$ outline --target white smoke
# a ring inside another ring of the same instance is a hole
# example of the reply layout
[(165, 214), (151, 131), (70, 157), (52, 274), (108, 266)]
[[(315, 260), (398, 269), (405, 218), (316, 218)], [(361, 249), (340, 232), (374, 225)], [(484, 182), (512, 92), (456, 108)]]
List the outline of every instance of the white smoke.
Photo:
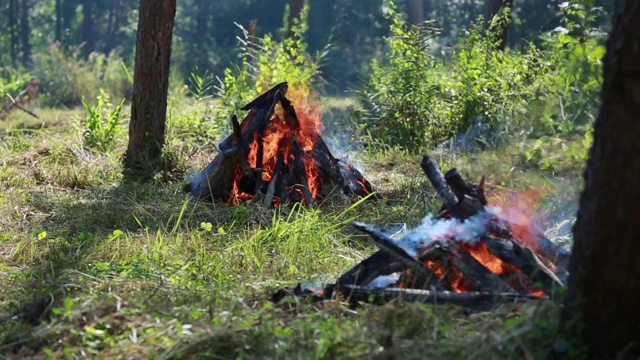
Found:
[(431, 215), (424, 217), (420, 225), (410, 231), (396, 242), (396, 244), (413, 256), (417, 256), (418, 251), (422, 248), (429, 247), (434, 241), (443, 240), (449, 238), (454, 238), (459, 241), (474, 243), (486, 232), (486, 226), (494, 217), (494, 213), (487, 210), (462, 221), (454, 218), (450, 219), (436, 219)]

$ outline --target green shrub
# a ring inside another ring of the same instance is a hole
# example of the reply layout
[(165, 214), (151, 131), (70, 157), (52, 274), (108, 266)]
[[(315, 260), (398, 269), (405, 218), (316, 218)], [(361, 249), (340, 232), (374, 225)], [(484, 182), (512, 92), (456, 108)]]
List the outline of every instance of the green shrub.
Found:
[(371, 64), (371, 73), (367, 85), (359, 94), (364, 110), (361, 115), (361, 131), (373, 137), (382, 138), (386, 145), (397, 146), (417, 153), (426, 145), (441, 137), (449, 132), (449, 124), (434, 116), (431, 110), (434, 103), (438, 88), (434, 81), (434, 74), (438, 69), (433, 57), (426, 51), (430, 41), (438, 32), (429, 26), (419, 27), (408, 24), (396, 11), (394, 3), (390, 2), (386, 13), (391, 23), (391, 35), (387, 38), (389, 52), (383, 61), (373, 60)]
[[(273, 36), (268, 34), (262, 37), (253, 37), (248, 30), (237, 24), (242, 30), (244, 35), (240, 42), (239, 49), (242, 55), (242, 61), (239, 67), (225, 69), (224, 79), (218, 79), (217, 94), (220, 101), (220, 108), (216, 115), (217, 119), (227, 123), (229, 116), (229, 111), (235, 112), (258, 94), (267, 90), (276, 84), (285, 81), (289, 83), (290, 93), (295, 92), (304, 98), (312, 92), (312, 80), (319, 72), (319, 65), (322, 57), (319, 53), (314, 57), (309, 55), (303, 34), (308, 30), (308, 16), (309, 8), (306, 4), (299, 19), (295, 19), (291, 27), (293, 36), (277, 41)], [(288, 7), (284, 19), (288, 19)]]
[[(308, 6), (303, 9), (300, 19), (291, 24), (293, 36), (279, 40), (269, 34), (260, 37), (252, 36), (248, 30), (237, 24), (244, 34), (239, 40), (238, 51), (241, 56), (241, 62), (238, 66), (226, 69), (222, 77), (215, 77), (208, 71), (202, 71), (197, 68), (190, 74), (186, 86), (181, 87), (169, 101), (179, 101), (183, 104), (190, 104), (186, 111), (169, 115), (167, 130), (185, 139), (189, 139), (190, 144), (201, 144), (216, 141), (224, 134), (229, 132), (231, 126), (229, 120), (232, 113), (241, 113), (240, 108), (252, 100), (258, 95), (284, 80), (289, 83), (288, 95), (294, 102), (308, 97), (312, 92), (312, 80), (319, 71), (320, 54), (314, 57), (308, 54), (307, 45), (303, 37), (307, 30)], [(210, 99), (211, 93), (216, 98)], [(285, 19), (289, 16), (285, 13)]]
[(482, 141), (498, 142), (502, 139), (516, 140), (529, 137), (581, 135), (591, 130), (586, 126), (595, 118), (601, 81), (601, 58), (604, 53), (603, 40), (604, 31), (593, 26), (604, 13), (592, 6), (595, 0), (574, 0), (562, 5), (564, 26), (545, 36), (540, 47), (531, 43), (521, 50), (498, 50), (499, 33), (495, 30), (510, 19), (506, 10), (494, 19), (487, 31), (481, 18), (469, 28), (449, 57), (436, 57), (429, 54), (428, 42), (435, 34), (427, 22), (422, 28), (410, 25), (396, 12), (392, 1), (387, 15), (392, 19), (391, 35), (388, 39), (388, 53), (383, 61), (372, 60), (371, 72), (366, 84), (358, 93), (364, 110), (355, 115), (361, 131), (375, 139), (374, 145), (391, 146), (412, 152), (421, 152), (454, 135), (467, 130), (479, 116), (488, 127), (493, 138)]
[(86, 60), (81, 58), (78, 53), (67, 55), (60, 46), (54, 44), (49, 47), (49, 51), (33, 54), (33, 74), (41, 83), (40, 87), (41, 95), (41, 105), (55, 107), (64, 106), (74, 106), (82, 104), (82, 97), (94, 98), (101, 94), (98, 89), (102, 89), (111, 96), (119, 98), (130, 96), (131, 79), (127, 69), (123, 65), (122, 59), (114, 54), (107, 56), (97, 53), (92, 53)]
[(8, 99), (7, 95), (15, 97), (18, 93), (24, 89), (30, 80), (30, 75), (21, 73), (7, 69), (0, 69), (0, 104)]
[(75, 126), (81, 132), (85, 146), (98, 150), (103, 153), (110, 150), (118, 136), (124, 132), (124, 128), (120, 122), (121, 111), (125, 100), (123, 99), (115, 107), (110, 103), (109, 96), (100, 88), (100, 95), (97, 96), (97, 102), (95, 106), (91, 106), (83, 96), (82, 101), (88, 115)]

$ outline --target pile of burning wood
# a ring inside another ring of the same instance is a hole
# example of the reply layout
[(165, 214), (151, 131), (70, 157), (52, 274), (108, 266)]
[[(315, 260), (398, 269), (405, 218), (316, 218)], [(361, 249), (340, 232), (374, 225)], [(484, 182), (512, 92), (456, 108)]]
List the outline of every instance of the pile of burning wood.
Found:
[(307, 296), (318, 300), (339, 298), (348, 299), (353, 302), (366, 301), (380, 302), (401, 297), (408, 301), (451, 303), (470, 306), (492, 305), (499, 302), (546, 297), (553, 295), (556, 289), (563, 287), (567, 274), (565, 270), (569, 255), (563, 248), (555, 245), (540, 231), (526, 223), (520, 222), (508, 208), (488, 205), (484, 190), (484, 177), (478, 184), (467, 182), (455, 168), (443, 174), (430, 156), (424, 155), (421, 165), (443, 204), (437, 216), (427, 216), (419, 226), (395, 238), (371, 225), (355, 223), (355, 227), (368, 235), (368, 239), (380, 249), (339, 277), (337, 281), (323, 288), (315, 288), (300, 284), (294, 290), (284, 289), (275, 294), (272, 299), (276, 302), (289, 296)]
[(353, 165), (334, 157), (320, 135), (320, 116), (314, 117), (304, 113), (300, 117), (286, 95), (289, 86), (285, 82), (275, 86), (242, 108), (249, 111), (242, 123), (238, 123), (236, 116), (232, 117), (233, 133), (219, 145), (219, 153), (212, 162), (199, 172), (184, 189), (196, 198), (220, 200), (227, 203), (258, 197), (268, 207), (290, 202), (300, 202), (310, 205), (332, 193), (336, 187), (348, 196), (380, 198), (371, 185)]

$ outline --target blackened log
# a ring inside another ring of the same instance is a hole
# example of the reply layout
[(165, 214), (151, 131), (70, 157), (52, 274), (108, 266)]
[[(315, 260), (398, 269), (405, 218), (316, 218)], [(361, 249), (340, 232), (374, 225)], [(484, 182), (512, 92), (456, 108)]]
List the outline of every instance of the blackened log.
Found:
[(347, 285), (341, 289), (342, 295), (354, 302), (365, 302), (379, 304), (383, 304), (398, 299), (408, 302), (430, 303), (437, 304), (451, 304), (469, 307), (479, 306), (479, 307), (518, 302), (522, 302), (534, 300), (540, 300), (540, 298), (526, 294), (506, 293), (477, 292), (457, 293), (449, 291), (435, 291), (415, 289), (389, 288), (382, 289), (368, 288), (359, 286)]
[(300, 189), (307, 205), (314, 205), (315, 203), (312, 195), (309, 189), (306, 170), (304, 162), (304, 154), (303, 150), (294, 135), (292, 141), (293, 165), (293, 171)]
[(264, 200), (264, 206), (269, 207), (273, 205), (273, 200), (278, 182), (280, 173), (275, 173), (272, 178), (268, 185), (266, 194)]
[(286, 94), (288, 87), (288, 82), (281, 82), (262, 94), (258, 97), (240, 109), (242, 110), (246, 110), (261, 109), (265, 107), (269, 107), (274, 102), (276, 98), (276, 94), (279, 93), (282, 95)]
[[(458, 249), (454, 249), (453, 254), (450, 259), (450, 265), (462, 273), (465, 287), (470, 287), (469, 291), (486, 291), (495, 293), (510, 292), (515, 292), (510, 286), (497, 275), (493, 273), (472, 256), (467, 250), (458, 245)], [(451, 273), (454, 277), (459, 275)], [(451, 271), (453, 269), (447, 269)]]
[(197, 174), (183, 189), (186, 192), (190, 192), (195, 198), (206, 199), (219, 199), (226, 203), (230, 198), (232, 189), (236, 174), (236, 167), (239, 161), (239, 155), (237, 149), (233, 149), (229, 151), (221, 153), (215, 157), (213, 161)]
[[(285, 95), (288, 87), (286, 82), (277, 85), (240, 109), (245, 110), (250, 110), (241, 124), (242, 140), (247, 146), (253, 142), (256, 134), (263, 134), (271, 119), (275, 111), (275, 104), (279, 101), (280, 97)], [(229, 135), (219, 146), (222, 151), (229, 150), (233, 145), (233, 137)]]
[(433, 273), (426, 267), (424, 263), (419, 261), (397, 245), (394, 241), (377, 229), (370, 225), (358, 222), (354, 222), (353, 225), (358, 229), (368, 234), (369, 236), (369, 240), (382, 250), (387, 252), (395, 257), (396, 260), (402, 263), (408, 268), (414, 271), (424, 277), (429, 278), (433, 276)]
[(406, 265), (402, 262), (398, 261), (396, 257), (385, 251), (379, 250), (353, 267), (341, 276), (340, 276), (335, 285), (330, 285), (326, 290), (327, 293), (331, 293), (334, 287), (340, 288), (347, 285), (360, 285), (365, 286), (367, 285), (376, 278), (383, 275), (389, 275), (406, 269)]
[(517, 267), (530, 279), (535, 283), (540, 285), (541, 289), (548, 295), (553, 294), (554, 288), (563, 287), (565, 286), (552, 271), (548, 269), (530, 249), (517, 243), (516, 241), (489, 236), (484, 236), (481, 240), (485, 242), (490, 253), (504, 261)]
[(300, 124), (299, 120), (295, 111), (295, 107), (291, 103), (285, 96), (281, 96), (280, 101), (283, 111), (284, 119), (291, 129), (296, 130), (300, 129)]
[(459, 200), (448, 185), (443, 174), (434, 160), (428, 155), (424, 155), (420, 165), (422, 169), (431, 183), (440, 199), (448, 209), (454, 209), (458, 203)]
[(243, 175), (244, 176), (251, 179), (254, 179), (254, 172), (249, 165), (247, 161), (248, 144), (243, 144), (242, 136), (241, 127), (235, 114), (232, 114), (231, 120), (233, 131), (234, 141), (235, 147), (239, 149), (239, 157), (238, 155), (240, 169)]
[(421, 163), (421, 167), (434, 188), (439, 197), (443, 203), (443, 208), (441, 212), (446, 209), (454, 213), (455, 216), (462, 219), (472, 216), (482, 211), (484, 206), (479, 200), (463, 193), (459, 199), (449, 186), (444, 176), (433, 158), (428, 155), (424, 155)]
[(465, 180), (462, 176), (457, 169), (453, 168), (444, 174), (445, 180), (459, 200), (465, 197), (465, 195), (478, 200), (482, 206), (487, 206), (487, 201), (485, 196), (483, 187), (484, 183), (484, 176), (481, 180), (480, 185), (475, 185)]

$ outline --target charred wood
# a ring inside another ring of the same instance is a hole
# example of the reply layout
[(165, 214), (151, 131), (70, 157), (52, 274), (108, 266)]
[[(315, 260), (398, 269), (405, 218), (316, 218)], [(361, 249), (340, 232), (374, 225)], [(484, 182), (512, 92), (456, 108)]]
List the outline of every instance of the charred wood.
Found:
[(534, 300), (540, 300), (540, 298), (531, 295), (510, 293), (473, 292), (459, 293), (448, 291), (436, 291), (417, 289), (405, 289), (397, 288), (375, 289), (358, 286), (348, 285), (342, 289), (342, 294), (353, 302), (360, 302), (382, 304), (395, 300), (401, 300), (407, 302), (413, 302), (437, 304), (451, 304), (469, 307), (490, 307), (496, 304), (503, 303), (512, 303), (529, 301)]
[(517, 267), (529, 278), (535, 283), (538, 283), (544, 292), (549, 295), (554, 293), (554, 288), (561, 288), (565, 286), (552, 271), (548, 269), (530, 249), (521, 245), (514, 241), (490, 236), (485, 236), (483, 239), (487, 245), (489, 252), (502, 260)]
[(358, 222), (356, 222), (352, 225), (358, 229), (368, 234), (369, 236), (369, 240), (382, 250), (392, 255), (399, 262), (403, 263), (408, 268), (412, 270), (426, 278), (429, 278), (433, 276), (432, 272), (426, 267), (424, 263), (419, 261), (397, 245), (395, 242), (380, 231), (374, 228), (373, 226)]

